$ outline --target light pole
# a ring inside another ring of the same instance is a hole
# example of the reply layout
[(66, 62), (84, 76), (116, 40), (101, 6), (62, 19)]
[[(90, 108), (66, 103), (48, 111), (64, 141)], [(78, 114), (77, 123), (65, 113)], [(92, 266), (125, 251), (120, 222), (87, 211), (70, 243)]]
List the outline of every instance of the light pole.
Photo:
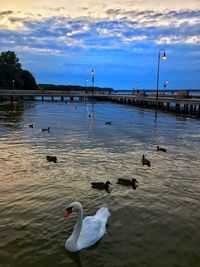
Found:
[(13, 78), (12, 83), (12, 88), (15, 89), (15, 80)]
[(92, 102), (93, 102), (94, 88), (94, 70), (93, 68), (91, 72), (92, 78)]
[(87, 77), (85, 80), (85, 88), (87, 88), (88, 81)]
[(163, 86), (164, 84), (164, 88), (166, 88), (168, 84), (168, 80), (165, 80)]
[(93, 68), (91, 72), (92, 78), (92, 86), (94, 89), (94, 70)]
[(159, 80), (160, 65), (160, 55), (162, 50), (163, 54), (162, 59), (164, 60), (168, 59), (167, 58), (166, 54), (165, 49), (160, 49), (158, 55), (158, 62), (157, 77), (157, 82), (156, 95), (156, 99), (158, 99), (158, 94)]

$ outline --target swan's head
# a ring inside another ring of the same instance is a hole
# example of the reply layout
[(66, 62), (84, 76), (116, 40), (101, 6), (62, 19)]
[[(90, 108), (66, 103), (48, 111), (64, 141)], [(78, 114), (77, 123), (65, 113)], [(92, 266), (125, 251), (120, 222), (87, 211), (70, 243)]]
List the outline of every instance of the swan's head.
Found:
[(73, 202), (67, 206), (65, 211), (64, 212), (64, 217), (68, 217), (71, 213), (75, 211), (76, 212), (81, 211), (79, 210), (83, 210), (82, 209), (81, 203), (77, 202)]
[(110, 185), (108, 184), (113, 185), (109, 182), (111, 181), (106, 181), (106, 185)]

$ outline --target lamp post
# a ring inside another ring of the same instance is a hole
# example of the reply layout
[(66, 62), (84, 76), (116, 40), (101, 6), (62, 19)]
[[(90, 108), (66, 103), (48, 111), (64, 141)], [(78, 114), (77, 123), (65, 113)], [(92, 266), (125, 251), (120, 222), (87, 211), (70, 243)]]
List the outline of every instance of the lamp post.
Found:
[(12, 83), (12, 88), (15, 89), (15, 80), (13, 78)]
[(88, 78), (86, 78), (85, 81), (85, 93), (88, 93), (88, 88), (87, 90), (88, 84)]
[(166, 88), (168, 84), (168, 80), (165, 80), (163, 85), (164, 87), (165, 88)]
[(163, 54), (162, 59), (164, 60), (168, 59), (167, 58), (166, 54), (165, 49), (160, 49), (158, 55), (158, 62), (157, 77), (157, 82), (156, 95), (156, 99), (158, 99), (158, 94), (159, 80), (160, 65), (160, 55), (162, 50)]
[(94, 87), (94, 70), (93, 68), (91, 72), (92, 78), (92, 87)]
[(87, 88), (88, 81), (87, 77), (85, 80), (85, 88)]
[(92, 102), (93, 102), (94, 88), (94, 70), (93, 68), (91, 72), (92, 80)]

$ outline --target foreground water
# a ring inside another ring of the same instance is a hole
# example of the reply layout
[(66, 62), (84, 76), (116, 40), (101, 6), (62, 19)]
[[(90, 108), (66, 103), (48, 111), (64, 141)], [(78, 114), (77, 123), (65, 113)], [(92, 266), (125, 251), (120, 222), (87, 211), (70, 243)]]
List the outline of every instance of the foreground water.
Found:
[[(100, 103), (93, 104), (77, 103), (27, 102), (22, 105), (16, 104), (6, 107), (0, 107), (0, 266), (5, 267), (24, 267), (35, 266), (40, 267), (75, 266), (156, 267), (195, 267), (200, 266), (200, 233), (199, 229), (200, 213), (200, 185), (199, 181), (200, 165), (200, 122), (196, 120), (180, 118), (171, 115), (119, 105)], [(62, 216), (66, 204), (76, 200), (82, 203), (85, 215), (91, 215), (103, 205), (107, 205), (111, 213), (108, 223), (107, 233), (97, 245), (89, 249), (85, 249), (77, 253), (69, 253), (65, 250), (64, 245), (73, 228), (76, 217), (72, 215), (66, 219)], [(90, 181), (107, 181), (112, 182), (112, 190), (109, 194), (105, 191), (98, 191), (90, 187)], [(116, 184), (117, 178), (123, 178), (138, 179), (139, 186), (136, 191)], [(46, 155), (55, 155), (59, 159), (57, 164), (46, 162)], [(143, 153), (151, 162), (151, 168), (141, 165), (141, 160)], [(156, 152), (156, 144), (166, 148), (168, 153)], [(41, 132), (41, 128), (49, 127), (53, 130), (49, 133)], [(112, 126), (105, 125), (105, 121), (112, 121)], [(28, 124), (33, 124), (35, 128), (29, 128)]]

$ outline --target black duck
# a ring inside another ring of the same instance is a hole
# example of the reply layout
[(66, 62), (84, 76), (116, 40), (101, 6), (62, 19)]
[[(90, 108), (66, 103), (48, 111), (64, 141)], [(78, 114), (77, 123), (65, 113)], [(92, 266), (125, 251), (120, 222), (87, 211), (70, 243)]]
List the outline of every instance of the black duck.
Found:
[(105, 190), (103, 189), (108, 190), (109, 189), (109, 185), (111, 185), (110, 181), (106, 181), (106, 183), (102, 182), (93, 182), (91, 183), (92, 187), (93, 188), (101, 190)]
[(138, 188), (138, 182), (134, 177), (132, 180), (123, 178), (118, 178), (118, 180), (117, 184), (119, 184), (127, 186), (132, 186), (135, 190), (137, 186)]
[(150, 161), (148, 159), (147, 160), (143, 154), (142, 161), (142, 165), (147, 165), (149, 168), (151, 166)]
[(167, 152), (165, 148), (164, 148), (157, 146), (157, 151)]
[(57, 157), (55, 156), (46, 156), (46, 158), (48, 162), (52, 162), (57, 163)]
[(48, 128), (44, 128), (40, 131), (45, 132), (50, 132), (51, 128), (49, 126)]

